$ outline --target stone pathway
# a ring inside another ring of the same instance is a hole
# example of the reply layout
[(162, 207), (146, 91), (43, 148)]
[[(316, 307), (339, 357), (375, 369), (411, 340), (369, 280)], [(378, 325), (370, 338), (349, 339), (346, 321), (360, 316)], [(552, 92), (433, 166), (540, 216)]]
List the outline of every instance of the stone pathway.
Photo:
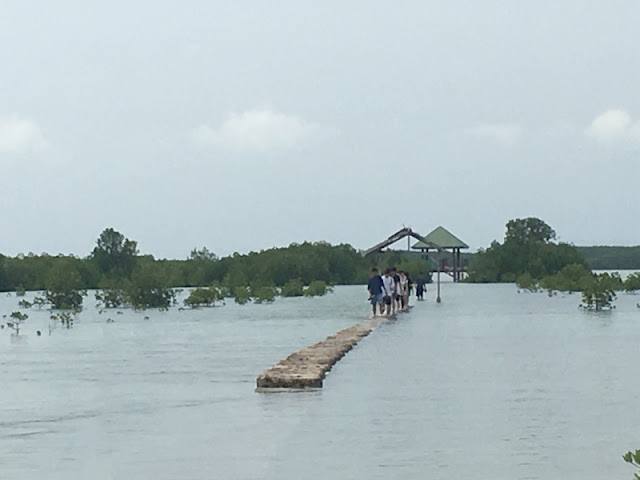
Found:
[(336, 363), (363, 338), (376, 328), (393, 317), (374, 317), (340, 331), (315, 344), (294, 353), (270, 368), (261, 373), (257, 378), (257, 391), (269, 391), (314, 388), (321, 388), (326, 374), (332, 367)]

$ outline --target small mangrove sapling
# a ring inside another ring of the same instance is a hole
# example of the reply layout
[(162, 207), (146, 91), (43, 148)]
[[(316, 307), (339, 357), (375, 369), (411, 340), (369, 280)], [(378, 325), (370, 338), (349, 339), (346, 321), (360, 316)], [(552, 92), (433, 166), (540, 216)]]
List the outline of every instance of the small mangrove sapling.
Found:
[(7, 326), (15, 331), (15, 335), (19, 335), (22, 324), (28, 317), (28, 315), (24, 313), (15, 311), (10, 314), (10, 318), (14, 321), (10, 322), (7, 322)]

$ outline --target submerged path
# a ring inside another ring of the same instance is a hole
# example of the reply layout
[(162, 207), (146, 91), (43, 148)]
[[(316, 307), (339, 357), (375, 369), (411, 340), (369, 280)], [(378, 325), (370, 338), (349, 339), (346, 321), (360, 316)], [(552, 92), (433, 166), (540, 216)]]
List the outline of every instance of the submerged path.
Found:
[(320, 388), (327, 373), (332, 367), (336, 363), (364, 337), (366, 336), (391, 317), (375, 317), (342, 330), (311, 346), (298, 351), (261, 373), (257, 378), (257, 390), (264, 391), (279, 389), (291, 389)]

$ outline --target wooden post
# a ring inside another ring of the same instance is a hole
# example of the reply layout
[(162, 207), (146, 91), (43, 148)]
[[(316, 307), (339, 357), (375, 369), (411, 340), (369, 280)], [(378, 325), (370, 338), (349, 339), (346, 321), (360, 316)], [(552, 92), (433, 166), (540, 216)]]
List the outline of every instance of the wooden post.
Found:
[(453, 273), (452, 271), (453, 281), (456, 282), (457, 281), (456, 277), (457, 275), (456, 260), (455, 249), (456, 248), (452, 249), (452, 263)]
[(440, 274), (442, 269), (442, 265), (443, 261), (441, 260), (439, 263), (439, 267), (437, 275), (437, 294), (436, 303), (441, 303), (440, 288)]

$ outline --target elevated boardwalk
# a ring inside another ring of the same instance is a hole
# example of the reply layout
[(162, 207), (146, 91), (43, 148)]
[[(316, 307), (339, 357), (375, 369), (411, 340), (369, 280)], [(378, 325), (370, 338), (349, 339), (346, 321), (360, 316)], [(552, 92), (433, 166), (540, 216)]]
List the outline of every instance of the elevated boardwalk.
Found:
[(321, 388), (327, 373), (335, 364), (362, 339), (391, 317), (375, 317), (342, 330), (311, 346), (298, 351), (261, 373), (256, 379), (257, 391), (272, 391), (296, 389)]

